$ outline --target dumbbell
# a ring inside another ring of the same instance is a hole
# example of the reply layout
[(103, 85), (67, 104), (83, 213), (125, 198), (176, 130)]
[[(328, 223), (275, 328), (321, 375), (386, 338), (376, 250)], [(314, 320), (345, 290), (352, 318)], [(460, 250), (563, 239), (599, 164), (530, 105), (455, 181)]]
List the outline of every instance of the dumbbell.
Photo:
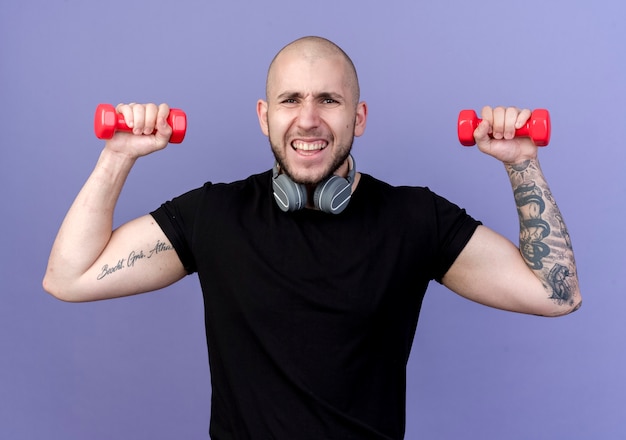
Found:
[[(549, 143), (551, 132), (550, 116), (548, 110), (544, 109), (535, 109), (528, 120), (525, 125), (515, 131), (515, 137), (530, 137), (537, 146), (545, 146)], [(481, 121), (474, 110), (462, 110), (459, 115), (458, 120), (458, 138), (462, 145), (467, 146), (472, 146), (475, 144), (474, 135), (474, 131)]]
[[(100, 139), (111, 139), (116, 131), (133, 132), (126, 123), (122, 114), (117, 113), (113, 105), (107, 104), (99, 104), (96, 109), (94, 121), (94, 127), (96, 136)], [(172, 127), (172, 133), (169, 143), (181, 143), (185, 137), (187, 125), (186, 115), (183, 110), (171, 108), (166, 122)]]

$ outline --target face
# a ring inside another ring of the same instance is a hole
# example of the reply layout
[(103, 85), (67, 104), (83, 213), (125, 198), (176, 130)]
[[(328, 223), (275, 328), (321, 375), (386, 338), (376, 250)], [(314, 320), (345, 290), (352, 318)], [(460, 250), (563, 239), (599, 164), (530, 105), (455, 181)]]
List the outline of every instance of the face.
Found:
[(282, 171), (294, 181), (307, 185), (315, 185), (333, 173), (347, 175), (347, 158), (350, 152), (354, 136), (360, 136), (365, 128), (367, 108), (364, 102), (356, 103), (352, 81), (356, 81), (349, 73), (344, 59), (339, 54), (322, 57), (307, 57), (296, 51), (286, 51), (275, 60), (268, 82), (267, 101), (258, 101), (257, 111), (262, 131), (269, 139), (273, 153)]

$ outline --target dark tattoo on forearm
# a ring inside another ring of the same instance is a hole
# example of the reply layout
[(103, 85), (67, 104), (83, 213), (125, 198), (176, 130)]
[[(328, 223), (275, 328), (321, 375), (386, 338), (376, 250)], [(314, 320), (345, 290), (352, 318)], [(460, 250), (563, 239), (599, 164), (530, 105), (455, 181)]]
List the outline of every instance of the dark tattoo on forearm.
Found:
[(117, 261), (117, 263), (111, 266), (107, 264), (103, 266), (97, 277), (97, 280), (101, 280), (110, 275), (121, 270), (135, 267), (135, 264), (140, 260), (149, 259), (158, 254), (168, 251), (173, 250), (172, 246), (166, 243), (159, 241), (158, 240), (155, 246), (147, 251), (142, 250), (136, 251), (134, 250), (130, 252), (127, 258), (123, 258)]
[(540, 176), (538, 165), (530, 160), (521, 164), (509, 166), (508, 170), (513, 186), (515, 200), (520, 221), (520, 250), (522, 255), (531, 269), (543, 273), (540, 278), (544, 279), (551, 293), (550, 298), (561, 304), (573, 304), (574, 300), (573, 295), (574, 289), (570, 282), (571, 278), (575, 276), (575, 268), (570, 237), (557, 205), (545, 182), (537, 182), (529, 179), (529, 176)]
[(541, 189), (537, 187), (534, 181), (522, 184), (514, 190), (514, 194), (521, 226), (520, 233), (520, 250), (533, 269), (543, 269), (543, 264), (542, 259), (551, 253), (549, 247), (543, 240), (550, 235), (551, 231), (550, 225), (541, 217), (545, 210), (545, 203), (542, 198), (543, 195)]

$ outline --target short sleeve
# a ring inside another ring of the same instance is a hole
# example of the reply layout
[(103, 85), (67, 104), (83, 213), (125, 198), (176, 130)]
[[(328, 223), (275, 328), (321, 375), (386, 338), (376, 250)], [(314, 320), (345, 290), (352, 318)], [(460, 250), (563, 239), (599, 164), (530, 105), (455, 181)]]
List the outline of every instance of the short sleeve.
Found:
[(437, 239), (439, 243), (439, 249), (436, 256), (436, 261), (434, 279), (441, 284), (443, 276), (444, 276), (469, 241), (478, 226), (483, 224), (471, 216), (462, 208), (440, 196), (433, 193), (437, 218)]
[(192, 250), (191, 241), (196, 214), (203, 195), (211, 186), (209, 182), (202, 187), (188, 192), (170, 201), (164, 203), (157, 209), (150, 213), (170, 241), (177, 253), (187, 273), (191, 274), (197, 271), (197, 265)]

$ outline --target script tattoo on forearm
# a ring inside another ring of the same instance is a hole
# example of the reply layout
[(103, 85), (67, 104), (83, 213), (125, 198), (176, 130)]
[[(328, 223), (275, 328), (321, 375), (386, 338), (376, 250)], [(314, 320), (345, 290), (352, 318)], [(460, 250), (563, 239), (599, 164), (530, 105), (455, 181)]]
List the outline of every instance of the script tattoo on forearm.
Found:
[(575, 265), (573, 259), (573, 251), (569, 234), (557, 205), (542, 176), (537, 163), (529, 160), (521, 164), (507, 166), (509, 175), (513, 184), (514, 195), (520, 222), (520, 250), (529, 267), (536, 272), (551, 292), (550, 298), (560, 304), (574, 304), (573, 289), (569, 282), (575, 273)]
[(101, 280), (108, 276), (125, 269), (133, 268), (138, 261), (151, 258), (154, 256), (167, 251), (173, 250), (172, 246), (166, 243), (159, 241), (158, 240), (155, 246), (147, 251), (141, 250), (137, 251), (135, 250), (131, 251), (127, 257), (119, 259), (114, 265), (105, 264), (97, 276), (97, 280)]

